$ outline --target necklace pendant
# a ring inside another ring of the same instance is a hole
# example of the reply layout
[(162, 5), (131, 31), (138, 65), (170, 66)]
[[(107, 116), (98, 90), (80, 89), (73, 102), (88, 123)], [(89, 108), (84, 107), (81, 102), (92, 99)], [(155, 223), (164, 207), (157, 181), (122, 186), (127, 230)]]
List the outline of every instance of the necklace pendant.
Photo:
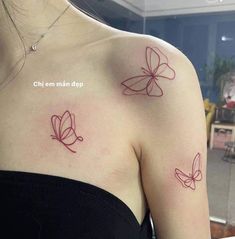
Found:
[(32, 45), (30, 49), (32, 49), (30, 50), (35, 52), (37, 49), (37, 45), (35, 44), (33, 45)]

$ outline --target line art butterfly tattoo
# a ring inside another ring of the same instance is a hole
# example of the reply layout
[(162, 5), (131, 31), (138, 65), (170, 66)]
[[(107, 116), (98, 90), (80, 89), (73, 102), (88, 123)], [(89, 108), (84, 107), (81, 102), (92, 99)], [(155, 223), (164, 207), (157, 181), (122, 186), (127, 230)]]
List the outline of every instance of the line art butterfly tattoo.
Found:
[(122, 91), (124, 95), (147, 95), (151, 97), (159, 97), (163, 96), (163, 91), (159, 84), (159, 80), (174, 80), (176, 75), (175, 70), (169, 66), (168, 62), (168, 57), (164, 54), (156, 47), (146, 47), (145, 56), (146, 63), (146, 67), (141, 67), (142, 74), (132, 77), (127, 79), (120, 84), (126, 88)]
[(77, 136), (76, 132), (75, 115), (66, 110), (62, 116), (58, 115), (53, 115), (51, 118), (51, 123), (54, 133), (54, 135), (51, 135), (51, 138), (56, 140), (63, 144), (67, 149), (73, 153), (76, 153), (76, 151), (71, 149), (71, 145), (72, 147), (76, 142), (83, 141), (83, 137), (81, 136)]
[(198, 152), (193, 161), (192, 168), (192, 173), (191, 171), (188, 175), (181, 171), (180, 169), (176, 168), (175, 171), (175, 176), (179, 181), (182, 185), (182, 186), (186, 188), (190, 188), (193, 190), (197, 189), (196, 188), (196, 182), (202, 180), (202, 173), (200, 167), (201, 169), (201, 156)]

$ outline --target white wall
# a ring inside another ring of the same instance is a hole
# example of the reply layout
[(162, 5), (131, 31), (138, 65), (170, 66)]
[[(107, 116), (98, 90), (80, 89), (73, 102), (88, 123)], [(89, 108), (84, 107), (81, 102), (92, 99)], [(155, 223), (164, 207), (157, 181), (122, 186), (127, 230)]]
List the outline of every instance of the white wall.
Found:
[(235, 10), (235, 0), (146, 0), (145, 11), (145, 15), (148, 16), (155, 16), (181, 14), (198, 13), (209, 12), (228, 11)]
[(211, 12), (226, 11), (230, 11), (235, 10), (235, 0), (112, 0), (131, 10), (143, 16), (155, 16), (172, 15), (183, 14), (200, 13)]
[(144, 16), (145, 10), (145, 1), (147, 0), (112, 0), (115, 2), (123, 6), (140, 15)]

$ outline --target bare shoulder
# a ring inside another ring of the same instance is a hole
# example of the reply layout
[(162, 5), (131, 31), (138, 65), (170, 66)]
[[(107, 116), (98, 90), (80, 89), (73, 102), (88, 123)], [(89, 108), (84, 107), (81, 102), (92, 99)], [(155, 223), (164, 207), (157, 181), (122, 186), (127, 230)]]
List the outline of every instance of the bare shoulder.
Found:
[(147, 35), (143, 35), (130, 33), (123, 33), (114, 37), (111, 42), (111, 55), (109, 63), (110, 63), (114, 77), (121, 86), (122, 95), (131, 101), (136, 102), (140, 105), (145, 105), (147, 101), (149, 108), (144, 108), (157, 116), (158, 118), (160, 110), (169, 112), (173, 108), (181, 107), (184, 105), (187, 109), (187, 104), (192, 103), (199, 104), (200, 106), (201, 96), (200, 86), (196, 72), (191, 62), (180, 50), (168, 43), (158, 38)]
[[(127, 104), (131, 103), (137, 113), (134, 121), (136, 125), (138, 145), (141, 149), (141, 157), (140, 164), (143, 187), (154, 221), (157, 225), (159, 236), (164, 239), (189, 238), (209, 238), (209, 218), (206, 185), (206, 125), (202, 97), (198, 78), (195, 69), (187, 57), (173, 46), (159, 39), (149, 36), (130, 35), (125, 37), (121, 37), (116, 49), (114, 49), (114, 60), (113, 69), (119, 77), (120, 93)], [(198, 227), (193, 226), (196, 222)]]
[[(140, 132), (142, 139), (146, 139), (142, 145), (149, 141), (155, 140), (156, 134), (155, 130), (166, 128), (178, 129), (182, 132), (182, 128), (187, 124), (190, 130), (190, 124), (193, 124), (203, 132), (205, 125), (204, 118), (204, 111), (202, 98), (199, 81), (195, 70), (189, 59), (180, 51), (175, 47), (168, 43), (162, 40), (152, 36), (121, 32), (121, 34), (117, 34), (111, 41), (109, 67), (112, 71), (113, 77), (116, 81), (117, 85), (117, 90), (125, 101), (133, 103), (138, 111), (138, 124), (142, 124), (142, 128), (145, 133)], [(177, 140), (174, 136), (172, 140)], [(202, 138), (206, 135), (203, 134)]]
[[(120, 60), (122, 62), (128, 63), (124, 60), (129, 60), (129, 63), (135, 64), (140, 63), (145, 60), (145, 54), (147, 49), (151, 48), (156, 50), (156, 48), (168, 57), (168, 60), (174, 63), (178, 63), (177, 66), (181, 63), (185, 63), (192, 67), (191, 63), (188, 59), (182, 52), (172, 45), (167, 42), (163, 40), (153, 36), (126, 32), (121, 31), (116, 33), (111, 40), (112, 48), (114, 55), (115, 53), (116, 60)], [(132, 65), (127, 64), (128, 67)]]
[[(169, 43), (155, 37), (130, 33), (117, 35), (112, 42), (110, 62), (113, 76), (116, 80), (118, 93), (125, 104), (131, 104), (135, 110), (135, 120), (132, 122), (136, 124), (138, 146), (139, 144), (142, 149), (144, 158), (154, 157), (156, 162), (161, 159), (153, 156), (157, 153), (168, 151), (175, 152), (175, 150), (180, 148), (186, 152), (194, 148), (191, 158), (199, 152), (203, 153), (204, 163), (206, 158), (205, 141), (205, 120), (203, 102), (198, 78), (195, 70), (189, 59), (180, 51)], [(166, 157), (169, 158), (164, 162), (175, 163), (179, 158)], [(180, 146), (180, 142), (185, 144), (185, 150)], [(190, 138), (193, 145), (187, 145)], [(198, 143), (195, 148), (194, 141)], [(172, 149), (173, 146), (177, 148)]]

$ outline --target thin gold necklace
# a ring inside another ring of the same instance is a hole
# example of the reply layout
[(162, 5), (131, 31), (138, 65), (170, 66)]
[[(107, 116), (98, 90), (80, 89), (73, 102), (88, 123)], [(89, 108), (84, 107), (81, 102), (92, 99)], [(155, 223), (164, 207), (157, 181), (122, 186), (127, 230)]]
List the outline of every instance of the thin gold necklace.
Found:
[[(37, 47), (41, 40), (47, 35), (50, 30), (55, 24), (65, 13), (69, 8), (72, 5), (68, 5), (62, 13), (50, 24), (46, 32), (40, 36), (40, 38), (33, 44), (29, 47), (28, 52), (24, 46), (25, 52), (24, 56), (19, 59), (16, 63), (15, 65), (16, 67), (23, 58), (24, 58), (24, 61), (18, 72), (14, 75), (12, 79), (8, 81), (8, 77), (9, 78), (11, 74), (10, 75), (6, 77), (6, 81), (4, 80), (0, 82), (0, 90), (1, 90), (7, 86), (10, 82), (14, 80), (19, 73), (20, 73), (23, 68), (25, 64), (25, 60), (27, 55), (31, 53), (33, 53), (37, 51)], [(4, 6), (6, 10), (7, 11), (9, 16), (11, 16), (10, 15), (7, 8), (6, 7), (4, 1), (3, 2)], [(15, 23), (11, 17), (10, 18), (13, 24), (16, 28), (17, 30)], [(18, 29), (17, 32), (19, 35)], [(23, 39), (20, 36), (21, 40)], [(13, 66), (12, 71), (14, 68)]]
[(55, 24), (65, 13), (70, 7), (70, 6), (71, 5), (67, 6), (63, 12), (50, 24), (46, 32), (42, 34), (38, 40), (32, 45), (31, 46), (29, 49), (29, 50), (28, 54), (29, 53), (37, 51), (37, 47), (41, 40), (47, 35), (50, 30)]

